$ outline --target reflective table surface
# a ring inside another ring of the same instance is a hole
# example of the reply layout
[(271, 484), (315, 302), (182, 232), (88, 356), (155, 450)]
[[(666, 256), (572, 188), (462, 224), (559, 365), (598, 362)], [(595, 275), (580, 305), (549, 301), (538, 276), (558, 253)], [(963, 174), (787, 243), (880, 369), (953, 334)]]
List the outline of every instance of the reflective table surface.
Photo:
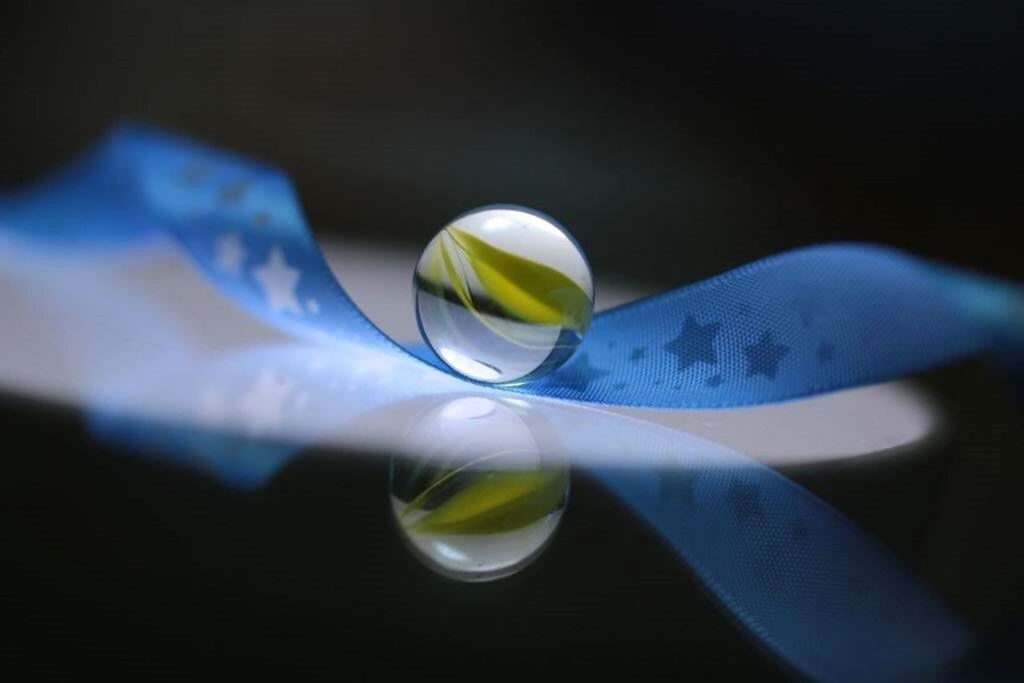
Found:
[[(651, 411), (585, 407), (509, 396), (442, 380), (420, 382), (423, 366), (382, 361), (358, 350), (300, 344), (246, 317), (190, 272), (170, 247), (84, 259), (33, 255), (7, 243), (0, 248), (0, 383), (8, 471), (2, 479), (7, 555), (4, 605), (19, 628), (6, 654), (28, 658), (35, 647), (52, 642), (62, 655), (37, 664), (66, 671), (69, 661), (117, 662), (192, 673), (209, 658), (245, 670), (270, 664), (337, 672), (370, 662), (390, 670), (476, 675), (523, 670), (552, 673), (564, 661), (583, 674), (660, 669), (705, 680), (843, 677), (925, 670), (970, 678), (1008, 670), (1022, 610), (1022, 555), (1017, 538), (1022, 434), (1019, 407), (994, 368), (976, 361), (904, 381), (759, 408), (724, 411)], [(340, 242), (327, 250), (341, 281), (379, 326), (398, 338), (415, 339), (407, 274), (416, 255)], [(642, 295), (625, 287), (598, 287), (598, 309)]]

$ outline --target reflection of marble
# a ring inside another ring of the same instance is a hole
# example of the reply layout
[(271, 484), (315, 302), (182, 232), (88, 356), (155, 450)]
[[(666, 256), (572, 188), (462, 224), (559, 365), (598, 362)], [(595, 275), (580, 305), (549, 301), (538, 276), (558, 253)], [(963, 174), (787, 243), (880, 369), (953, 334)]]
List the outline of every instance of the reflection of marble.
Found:
[(534, 560), (550, 541), (560, 521), (568, 497), (569, 473), (565, 460), (541, 450), (523, 414), (524, 407), (477, 396), (467, 396), (440, 403), (424, 412), (403, 435), (391, 463), (390, 480), (391, 507), (402, 535), (419, 559), (432, 569), (444, 575), (464, 581), (486, 581), (513, 575)]

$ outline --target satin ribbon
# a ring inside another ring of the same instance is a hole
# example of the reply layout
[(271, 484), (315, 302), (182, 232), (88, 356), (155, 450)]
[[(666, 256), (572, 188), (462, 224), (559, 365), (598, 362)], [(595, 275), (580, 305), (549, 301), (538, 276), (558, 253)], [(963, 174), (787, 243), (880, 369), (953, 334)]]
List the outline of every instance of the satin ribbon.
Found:
[[(574, 358), (553, 374), (509, 391), (591, 403), (664, 408), (710, 408), (768, 403), (897, 378), (990, 349), (1019, 347), (1024, 336), (1024, 298), (1015, 286), (937, 265), (897, 251), (870, 245), (843, 244), (811, 247), (776, 255), (701, 282), (598, 314)], [(279, 171), (155, 129), (128, 124), (114, 130), (84, 156), (30, 188), (0, 197), (0, 222), (8, 231), (39, 241), (85, 246), (134, 242), (161, 230), (173, 234), (198, 266), (225, 296), (272, 324), (316, 340), (345, 339), (400, 354), (406, 350), (375, 327), (334, 279), (302, 216), (298, 199), (287, 177)], [(420, 345), (406, 349), (444, 372), (452, 373)]]
[[(896, 377), (987, 350), (1019, 348), (1024, 332), (1021, 294), (1012, 285), (942, 267), (887, 249), (859, 244), (808, 248), (772, 257), (711, 279), (599, 314), (575, 359), (549, 377), (508, 391), (586, 402), (640, 406), (705, 408), (773, 402)], [(575, 452), (593, 452), (612, 448), (634, 467), (592, 466), (588, 469), (657, 530), (715, 596), (764, 645), (800, 674), (826, 680), (900, 679), (946, 670), (969, 648), (970, 633), (880, 548), (837, 512), (777, 474), (725, 448), (674, 431), (596, 411), (587, 419), (553, 410), (547, 414)], [(147, 237), (170, 232), (223, 295), (271, 323), (310, 339), (339, 342), (338, 373), (354, 372), (353, 348), (408, 369), (410, 353), (451, 374), (421, 346), (404, 349), (373, 326), (333, 278), (303, 219), (294, 191), (281, 172), (153, 129), (129, 125), (115, 130), (81, 158), (28, 189), (0, 196), (0, 231), (35, 244), (85, 248), (145, 243)], [(296, 448), (228, 437), (210, 430), (131, 421), (115, 410), (103, 425), (121, 439), (175, 450), (229, 452), (215, 473), (237, 485), (259, 485)], [(199, 373), (221, 377), (225, 386), (248, 382), (268, 365), (306, 367), (311, 350), (302, 348)], [(421, 365), (408, 391), (426, 398), (462, 384)], [(371, 410), (363, 395), (339, 403), (353, 410)], [(317, 406), (340, 405), (335, 396), (324, 396)], [(390, 402), (404, 397), (381, 394), (376, 400)]]

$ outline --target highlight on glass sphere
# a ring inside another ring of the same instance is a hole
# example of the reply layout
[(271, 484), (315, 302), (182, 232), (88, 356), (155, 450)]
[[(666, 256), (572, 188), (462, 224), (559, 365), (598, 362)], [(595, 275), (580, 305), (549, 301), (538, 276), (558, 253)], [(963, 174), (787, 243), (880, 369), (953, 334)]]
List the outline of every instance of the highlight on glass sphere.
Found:
[(531, 430), (512, 404), (481, 397), (461, 397), (434, 407), (413, 425), (390, 464), (390, 505), (403, 538), (418, 559), (439, 574), (462, 581), (477, 582), (504, 578), (521, 570), (539, 556), (557, 529), (568, 498), (569, 470), (566, 460), (544, 454)]
[(475, 209), (451, 221), (429, 243), (418, 261), (414, 281), (417, 318), (422, 336), (444, 363), (465, 377), (485, 383), (518, 384), (536, 379), (556, 369), (569, 359), (582, 340), (593, 316), (594, 287), (590, 268), (578, 244), (553, 218), (524, 207), (504, 205)]

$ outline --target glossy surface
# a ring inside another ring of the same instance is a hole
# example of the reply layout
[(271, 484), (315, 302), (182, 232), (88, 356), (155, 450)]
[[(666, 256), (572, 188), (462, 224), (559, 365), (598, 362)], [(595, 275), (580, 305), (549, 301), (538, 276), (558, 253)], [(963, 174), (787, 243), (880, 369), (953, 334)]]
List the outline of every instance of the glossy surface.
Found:
[[(176, 258), (161, 265), (109, 260), (87, 267), (59, 259), (51, 269), (25, 256), (0, 263), (4, 275), (5, 385), (26, 394), (32, 386), (66, 402), (176, 422), (297, 443), (275, 460), (258, 439), (247, 444), (149, 428), (151, 438), (120, 441), (120, 457), (87, 455), (83, 444), (53, 442), (54, 425), (12, 417), (10, 431), (45, 440), (34, 453), (48, 458), (9, 458), (5, 478), (18, 518), (12, 581), (24, 603), (16, 622), (30, 625), (45, 611), (63, 615), (75, 604), (88, 633), (104, 613), (119, 641), (150, 633), (154, 614), (178, 633), (193, 634), (196, 652), (221, 639), (226, 624), (244, 646), (274, 652), (295, 633), (321, 651), (337, 653), (340, 643), (366, 660), (372, 648), (408, 644), (421, 662), (457, 641), (461, 655), (493, 657), (497, 647), (531, 654), (560, 641), (600, 672), (609, 656), (679, 651), (679, 641), (696, 644), (685, 652), (687, 668), (709, 666), (739, 680), (766, 678), (772, 666), (733, 674), (757, 649), (722, 617), (728, 610), (761, 605), (782, 637), (802, 621), (798, 605), (828, 604), (833, 624), (798, 642), (797, 653), (820, 652), (832, 662), (841, 648), (869, 666), (896, 652), (892, 631), (908, 632), (905, 608), (882, 610), (883, 621), (867, 626), (850, 605), (878, 599), (880, 582), (865, 591), (850, 561), (857, 556), (820, 514), (797, 514), (774, 477), (756, 476), (753, 467), (707, 468), (685, 462), (714, 447), (581, 405), (508, 396), (495, 401), (523, 421), (546, 460), (562, 450), (584, 470), (572, 475), (572, 509), (539, 559), (507, 581), (461, 587), (421, 565), (388, 505), (388, 463), (375, 457), (423, 416), (464, 396), (465, 384), (434, 373), (427, 396), (406, 401), (423, 379), (412, 375), (413, 361), (354, 349), (289, 343), (216, 296)], [(935, 505), (935, 500), (970, 501), (971, 479), (1009, 478), (997, 453), (1015, 453), (1006, 439), (1018, 413), (984, 414), (993, 383), (974, 367), (970, 384), (958, 386), (954, 396), (972, 396), (971, 411), (953, 424), (980, 436), (949, 471), (941, 438), (897, 450), (890, 448), (857, 464), (799, 468), (800, 479), (909, 558), (945, 528), (939, 566), (971, 566), (971, 576), (987, 570), (983, 599), (1001, 599), (1018, 563), (985, 550), (990, 524), (1003, 524), (997, 539), (1012, 539), (1012, 514), (972, 517)], [(659, 413), (678, 430), (694, 430), (741, 451), (743, 443), (818, 459), (852, 437), (841, 435), (858, 423), (861, 454), (891, 446), (899, 420), (878, 421), (876, 397), (851, 404), (844, 392), (744, 411)], [(470, 432), (473, 425), (513, 445), (524, 442), (515, 420), (489, 421), (472, 401), (439, 413), (446, 428)], [(708, 600), (670, 540), (714, 572), (712, 587), (764, 587), (737, 604)], [(145, 457), (123, 458), (124, 449), (140, 450), (144, 440), (160, 447), (151, 457), (172, 458), (180, 473)], [(831, 548), (839, 571), (806, 562), (808, 551)], [(451, 457), (459, 452), (423, 431), (423, 451)], [(967, 586), (952, 588), (971, 609), (984, 608)], [(52, 343), (62, 328), (76, 330), (74, 345)], [(54, 622), (47, 641), (66, 637), (69, 622)], [(115, 315), (139, 325), (132, 336), (111, 323)], [(342, 250), (379, 277), (368, 256)], [(605, 493), (605, 485), (629, 495), (628, 504)], [(800, 587), (782, 604), (780, 584)], [(784, 561), (765, 561), (761, 555), (773, 548)], [(139, 595), (155, 607), (138, 614)], [(108, 629), (97, 634), (98, 643), (113, 642)], [(943, 653), (934, 639), (924, 639), (930, 652)], [(657, 454), (684, 460), (675, 468)]]
[(504, 206), (479, 208), (455, 219), (441, 230), (426, 247), (418, 263), (414, 280), (417, 318), (424, 339), (447, 365), (471, 379), (491, 383), (520, 383), (540, 377), (556, 369), (572, 355), (588, 329), (593, 313), (593, 280), (586, 259), (572, 237), (551, 218), (521, 207)]
[(532, 429), (517, 412), (516, 406), (480, 397), (465, 397), (452, 400), (427, 411), (410, 429), (391, 464), (390, 480), (391, 506), (400, 530), (415, 555), (435, 572), (463, 581), (487, 581), (512, 575), (534, 560), (549, 542), (562, 517), (569, 491), (569, 470), (565, 460), (543, 455)]

